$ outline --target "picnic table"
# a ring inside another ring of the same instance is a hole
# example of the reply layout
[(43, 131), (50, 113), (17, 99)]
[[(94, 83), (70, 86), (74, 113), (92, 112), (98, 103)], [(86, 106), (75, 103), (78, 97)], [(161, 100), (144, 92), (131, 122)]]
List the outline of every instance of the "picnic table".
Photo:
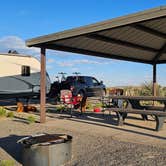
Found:
[[(162, 97), (146, 96), (125, 96), (121, 95), (121, 96), (110, 95), (108, 96), (102, 97), (102, 101), (104, 109), (104, 110), (107, 109), (107, 110), (116, 112), (116, 113), (118, 120), (118, 125), (123, 125), (125, 120), (127, 117), (128, 113), (136, 114), (140, 114), (144, 120), (148, 120), (148, 115), (153, 115), (155, 118), (156, 122), (156, 126), (155, 130), (158, 131), (163, 127), (164, 122), (166, 118), (166, 97)], [(142, 106), (141, 101), (150, 101), (159, 102), (163, 103), (164, 106), (160, 107), (162, 106), (147, 105), (143, 105)], [(119, 107), (118, 102), (119, 101), (125, 101), (126, 104)]]

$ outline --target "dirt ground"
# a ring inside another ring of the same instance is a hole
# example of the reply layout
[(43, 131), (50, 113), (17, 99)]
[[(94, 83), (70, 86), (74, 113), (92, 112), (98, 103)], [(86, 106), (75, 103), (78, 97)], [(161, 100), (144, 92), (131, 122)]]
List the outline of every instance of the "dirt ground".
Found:
[[(148, 166), (157, 165), (161, 166), (166, 165), (166, 122), (164, 125), (163, 129), (158, 132), (154, 131), (155, 126), (155, 122), (152, 118), (148, 121), (143, 121), (139, 115), (133, 115), (126, 119), (125, 125), (120, 127), (116, 125), (116, 118), (113, 113), (112, 116), (108, 115), (103, 116), (102, 114), (96, 113), (87, 113), (81, 116), (77, 114), (75, 114), (72, 119), (68, 114), (64, 113), (57, 113), (55, 112), (51, 113), (47, 113), (47, 122), (43, 124), (38, 123), (28, 124), (26, 120), (29, 114), (25, 113), (15, 114), (15, 118), (12, 119), (8, 118), (0, 118), (0, 159), (11, 159), (16, 161), (16, 165), (21, 165), (21, 149), (20, 145), (16, 143), (19, 139), (32, 134), (39, 133), (63, 133), (68, 134), (73, 136), (72, 147), (72, 162), (67, 165), (78, 166), (101, 166), (116, 165), (120, 166), (125, 165), (131, 166), (136, 165), (144, 165)], [(37, 119), (39, 119), (39, 115), (35, 115)], [(54, 110), (53, 106), (51, 110)]]

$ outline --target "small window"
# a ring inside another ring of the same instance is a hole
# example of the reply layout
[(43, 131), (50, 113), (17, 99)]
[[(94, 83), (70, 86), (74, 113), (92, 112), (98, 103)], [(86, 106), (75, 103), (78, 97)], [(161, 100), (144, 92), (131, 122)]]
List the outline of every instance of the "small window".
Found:
[(88, 86), (92, 86), (93, 85), (92, 78), (90, 77), (85, 77), (86, 83)]
[(78, 82), (81, 83), (85, 83), (85, 81), (83, 77), (78, 77)]
[(22, 70), (21, 75), (24, 76), (30, 76), (30, 66), (22, 66)]
[(99, 86), (99, 82), (94, 78), (92, 78), (93, 85), (97, 86), (98, 84)]

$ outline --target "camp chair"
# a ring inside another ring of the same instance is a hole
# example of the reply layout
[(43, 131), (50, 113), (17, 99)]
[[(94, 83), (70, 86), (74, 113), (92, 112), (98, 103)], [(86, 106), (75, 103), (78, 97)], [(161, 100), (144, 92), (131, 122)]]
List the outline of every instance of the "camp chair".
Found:
[(81, 96), (73, 96), (71, 91), (69, 90), (61, 90), (60, 93), (60, 100), (62, 105), (64, 106), (65, 110), (70, 110), (70, 114), (72, 118), (72, 114), (73, 110), (79, 108), (82, 98)]

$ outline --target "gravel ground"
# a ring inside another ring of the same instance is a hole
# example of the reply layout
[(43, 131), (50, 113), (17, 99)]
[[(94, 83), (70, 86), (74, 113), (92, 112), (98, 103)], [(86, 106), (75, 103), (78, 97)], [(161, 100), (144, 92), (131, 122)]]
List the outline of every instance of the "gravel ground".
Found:
[[(26, 121), (19, 118), (14, 119), (0, 119), (0, 144), (1, 148), (0, 153), (0, 159), (10, 159), (11, 157), (16, 160), (17, 165), (21, 165), (20, 148), (18, 144), (16, 144), (17, 140), (31, 134), (44, 132), (47, 133), (63, 133), (68, 134), (73, 136), (73, 141), (72, 145), (73, 147), (72, 152), (73, 156), (71, 164), (67, 165), (80, 166), (101, 166), (115, 165), (122, 166), (126, 165), (131, 166), (135, 165), (158, 166), (162, 166), (166, 165), (166, 146), (160, 146), (156, 144), (150, 145), (139, 143), (135, 143), (124, 141), (123, 142), (123, 138), (119, 139), (115, 139), (112, 133), (116, 132), (109, 128), (110, 132), (109, 134), (107, 128), (101, 127), (96, 128), (92, 125), (86, 124), (79, 124), (79, 122), (74, 122), (63, 119), (50, 119), (50, 122), (43, 124), (36, 123), (32, 124), (27, 124)], [(83, 125), (85, 129), (81, 129)], [(166, 142), (166, 137), (163, 137), (165, 140)], [(122, 133), (118, 132), (117, 135)], [(68, 124), (70, 125), (63, 125)]]

